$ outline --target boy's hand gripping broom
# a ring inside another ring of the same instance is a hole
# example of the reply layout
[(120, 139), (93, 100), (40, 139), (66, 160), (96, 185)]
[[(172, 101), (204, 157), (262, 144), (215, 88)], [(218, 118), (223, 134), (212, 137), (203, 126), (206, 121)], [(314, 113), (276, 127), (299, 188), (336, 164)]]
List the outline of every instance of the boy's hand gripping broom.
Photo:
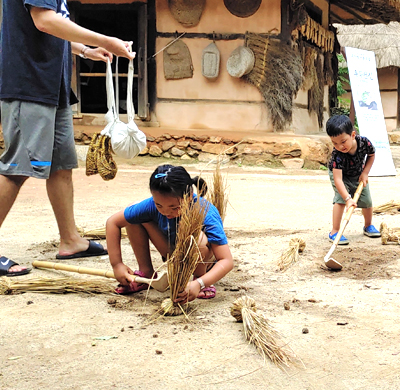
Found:
[[(329, 268), (335, 270), (340, 270), (343, 268), (342, 265), (331, 257), (330, 257), (336, 248), (350, 219), (353, 212), (356, 206), (351, 206), (347, 211), (341, 223), (340, 228), (334, 241), (329, 251), (324, 258), (325, 265)], [(354, 201), (357, 203), (361, 193), (363, 189), (363, 182), (360, 182), (354, 195)]]

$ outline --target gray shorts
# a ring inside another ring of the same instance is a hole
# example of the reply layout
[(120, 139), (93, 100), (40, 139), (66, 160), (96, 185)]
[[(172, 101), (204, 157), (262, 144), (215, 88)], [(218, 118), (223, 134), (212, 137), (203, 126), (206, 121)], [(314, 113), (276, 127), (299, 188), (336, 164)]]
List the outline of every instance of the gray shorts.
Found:
[[(362, 208), (368, 208), (372, 207), (372, 200), (369, 187), (369, 182), (366, 187), (364, 187), (362, 191), (359, 199), (357, 203), (357, 207)], [(359, 176), (343, 176), (342, 178), (345, 186), (350, 195), (353, 197), (357, 189), (359, 182)], [(337, 190), (334, 181), (333, 176), (333, 172), (329, 170), (329, 177), (335, 193), (334, 192), (333, 204), (337, 203), (340, 204), (344, 204), (346, 203)]]
[(71, 108), (58, 109), (57, 107), (39, 103), (15, 100), (2, 100), (1, 105), (1, 118), (5, 147), (5, 151), (0, 157), (0, 175), (15, 175), (47, 179), (52, 172), (59, 170), (67, 170), (76, 168), (78, 164), (74, 141), (74, 137)]

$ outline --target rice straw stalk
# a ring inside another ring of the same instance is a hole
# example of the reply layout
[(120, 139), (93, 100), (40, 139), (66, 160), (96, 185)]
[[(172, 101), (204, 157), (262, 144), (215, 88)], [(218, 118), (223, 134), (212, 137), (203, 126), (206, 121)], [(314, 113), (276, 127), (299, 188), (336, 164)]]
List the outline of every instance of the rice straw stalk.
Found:
[(278, 265), (279, 269), (284, 272), (292, 265), (297, 262), (299, 258), (299, 254), (304, 251), (306, 245), (305, 241), (301, 238), (292, 238), (289, 243), (289, 248), (285, 250), (285, 252), (281, 256)]
[(222, 177), (220, 166), (220, 159), (219, 157), (213, 176), (211, 183), (212, 183), (209, 189), (208, 195), (208, 199), (217, 209), (221, 217), (222, 221), (224, 221), (226, 215), (226, 211), (228, 202), (227, 191), (227, 179)]
[(380, 205), (373, 208), (373, 212), (374, 214), (387, 213), (387, 212), (391, 213), (395, 213), (400, 211), (400, 202), (392, 200), (390, 201)]
[(264, 360), (268, 357), (275, 365), (282, 369), (285, 367), (289, 367), (290, 364), (297, 364), (297, 358), (293, 351), (283, 342), (278, 332), (270, 325), (268, 321), (261, 313), (257, 312), (256, 304), (253, 298), (247, 296), (243, 296), (235, 300), (231, 308), (231, 315), (239, 322), (243, 322), (244, 328), (245, 336), (249, 343), (254, 344), (259, 353), (263, 356)]
[[(84, 228), (80, 227), (77, 226), (77, 230), (81, 237), (87, 237), (97, 239), (105, 239), (106, 237), (106, 230), (105, 226), (98, 228), (85, 230)], [(122, 228), (121, 231), (121, 235), (122, 239), (127, 237), (127, 233), (126, 228)]]
[(176, 238), (176, 247), (167, 263), (168, 280), (170, 288), (170, 297), (163, 301), (161, 306), (165, 315), (177, 315), (185, 313), (183, 307), (179, 304), (174, 304), (174, 300), (177, 298), (178, 294), (185, 289), (197, 266), (202, 257), (198, 245), (198, 243), (204, 220), (205, 215), (207, 211), (207, 204), (199, 199), (195, 202), (189, 195), (185, 195), (182, 200), (181, 205), (179, 227)]
[(10, 278), (5, 276), (0, 278), (0, 295), (6, 295), (18, 293), (32, 292), (49, 293), (57, 293), (61, 294), (68, 293), (108, 294), (113, 294), (115, 289), (112, 282), (101, 279), (92, 279), (88, 280), (68, 277), (56, 278), (34, 278), (18, 281), (14, 281)]

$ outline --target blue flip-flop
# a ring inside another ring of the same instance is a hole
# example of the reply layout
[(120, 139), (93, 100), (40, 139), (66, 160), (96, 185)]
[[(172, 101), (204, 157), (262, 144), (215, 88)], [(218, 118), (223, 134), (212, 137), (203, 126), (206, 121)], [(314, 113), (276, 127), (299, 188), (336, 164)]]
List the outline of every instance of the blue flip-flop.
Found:
[(30, 268), (26, 268), (23, 270), (15, 272), (10, 272), (9, 270), (12, 266), (16, 265), (20, 265), (19, 264), (3, 256), (1, 257), (0, 258), (0, 276), (4, 276), (11, 277), (24, 275), (28, 274), (31, 270)]
[(76, 254), (66, 255), (62, 255), (58, 254), (56, 255), (56, 259), (62, 260), (67, 259), (71, 259), (89, 257), (107, 255), (108, 253), (100, 243), (90, 240), (89, 241), (89, 246), (87, 250), (75, 253)]

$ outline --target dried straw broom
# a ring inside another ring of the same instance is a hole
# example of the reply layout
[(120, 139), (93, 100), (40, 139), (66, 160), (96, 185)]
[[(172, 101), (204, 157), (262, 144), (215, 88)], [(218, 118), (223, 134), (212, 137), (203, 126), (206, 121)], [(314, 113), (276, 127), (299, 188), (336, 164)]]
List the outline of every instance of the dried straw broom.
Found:
[(250, 73), (243, 77), (246, 81), (256, 86), (264, 98), (274, 129), (278, 131), (284, 130), (292, 120), (293, 98), (297, 93), (303, 81), (303, 67), (300, 51), (275, 37), (271, 34), (259, 34), (247, 32), (245, 40), (246, 45), (252, 50), (255, 56), (255, 64), (253, 69)]
[(245, 335), (246, 339), (251, 343), (254, 344), (259, 353), (263, 356), (264, 360), (268, 357), (272, 362), (280, 368), (289, 367), (290, 364), (297, 364), (297, 358), (293, 351), (281, 340), (281, 337), (277, 331), (270, 325), (268, 321), (261, 313), (257, 312), (255, 300), (247, 296), (243, 296), (235, 300), (231, 308), (231, 315), (239, 322), (243, 322)]
[[(77, 230), (81, 237), (88, 237), (96, 239), (105, 239), (106, 237), (106, 229), (104, 225), (103, 227), (87, 230), (81, 227), (77, 227)], [(122, 228), (121, 231), (121, 237), (124, 238), (128, 237), (126, 230), (126, 228)]]
[(289, 248), (285, 250), (281, 256), (278, 265), (280, 270), (284, 272), (292, 265), (298, 261), (300, 252), (301, 254), (304, 250), (306, 245), (305, 241), (301, 238), (292, 238), (289, 243)]
[(201, 259), (201, 254), (198, 245), (200, 235), (204, 221), (208, 203), (202, 200), (198, 197), (196, 203), (191, 196), (185, 195), (181, 202), (179, 225), (176, 237), (176, 246), (171, 256), (167, 262), (167, 266), (168, 280), (170, 288), (170, 297), (163, 301), (161, 305), (165, 315), (176, 315), (183, 314), (184, 310), (180, 304), (174, 304), (174, 301), (177, 297), (178, 293), (184, 291), (198, 264)]
[(381, 241), (383, 245), (385, 245), (389, 242), (395, 242), (400, 245), (400, 229), (394, 229), (388, 228), (387, 224), (383, 222), (382, 222), (380, 226), (381, 237)]
[(395, 213), (399, 211), (400, 211), (400, 202), (392, 200), (380, 205), (373, 208), (373, 213), (377, 214), (389, 212), (393, 212)]
[(56, 278), (35, 278), (18, 281), (14, 281), (7, 277), (0, 277), (0, 295), (5, 295), (17, 293), (31, 292), (52, 293), (57, 293), (61, 294), (68, 293), (108, 294), (114, 294), (115, 287), (112, 282), (101, 279), (94, 279), (88, 280), (68, 277)]

